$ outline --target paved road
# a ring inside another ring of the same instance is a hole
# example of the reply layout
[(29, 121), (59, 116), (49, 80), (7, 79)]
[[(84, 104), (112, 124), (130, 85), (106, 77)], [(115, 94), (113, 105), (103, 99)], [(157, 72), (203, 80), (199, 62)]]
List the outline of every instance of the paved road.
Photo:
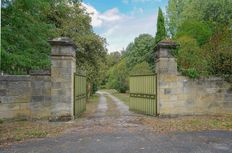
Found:
[[(146, 126), (136, 122), (138, 115), (128, 111), (128, 107), (115, 97), (107, 93), (99, 92), (100, 100), (96, 113), (82, 121), (77, 121), (80, 126), (68, 131), (64, 134), (58, 137), (52, 138), (46, 138), (38, 140), (33, 140), (12, 146), (7, 150), (0, 150), (3, 153), (12, 153), (10, 152), (19, 153), (154, 153), (226, 153), (232, 153), (232, 132), (220, 131), (212, 131), (196, 132), (180, 133), (160, 134), (154, 133)], [(111, 111), (118, 111), (118, 113), (111, 113), (114, 115), (109, 115), (110, 106), (116, 106), (115, 109), (111, 108)], [(107, 101), (106, 96), (108, 96), (110, 100)]]

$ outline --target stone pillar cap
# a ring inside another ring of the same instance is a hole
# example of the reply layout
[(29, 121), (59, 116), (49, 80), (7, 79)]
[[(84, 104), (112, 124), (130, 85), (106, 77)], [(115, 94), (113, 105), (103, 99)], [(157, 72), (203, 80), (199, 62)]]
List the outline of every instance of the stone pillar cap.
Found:
[(156, 49), (163, 48), (168, 48), (173, 49), (177, 48), (178, 45), (176, 45), (178, 44), (173, 41), (169, 39), (165, 39), (165, 40), (160, 41), (157, 45)]
[(76, 50), (77, 47), (73, 41), (68, 37), (57, 37), (59, 38), (54, 38), (54, 39), (47, 41), (52, 45), (67, 46), (73, 46)]

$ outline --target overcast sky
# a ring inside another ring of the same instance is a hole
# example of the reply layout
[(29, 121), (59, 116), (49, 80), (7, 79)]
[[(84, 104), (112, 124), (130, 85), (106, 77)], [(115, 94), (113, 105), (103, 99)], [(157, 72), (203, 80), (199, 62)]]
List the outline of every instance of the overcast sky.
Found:
[(91, 12), (92, 23), (91, 23), (93, 27), (95, 32), (101, 36), (106, 38), (108, 44), (107, 49), (108, 47), (109, 52), (118, 51), (122, 50), (122, 49), (127, 47), (127, 45), (135, 39), (139, 34), (146, 33), (150, 34), (154, 36), (156, 32), (156, 28), (157, 14), (158, 8), (161, 7), (164, 11), (167, 4), (168, 0), (83, 0), (83, 5), (87, 10), (90, 14)]

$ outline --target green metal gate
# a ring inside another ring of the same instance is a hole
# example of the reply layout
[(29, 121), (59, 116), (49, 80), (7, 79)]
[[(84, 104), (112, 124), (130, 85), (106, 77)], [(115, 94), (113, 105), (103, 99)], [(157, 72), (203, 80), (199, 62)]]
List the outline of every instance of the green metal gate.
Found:
[(134, 75), (130, 76), (130, 85), (129, 83), (130, 89), (130, 101), (129, 106), (130, 110), (144, 114), (153, 116), (157, 115), (157, 76), (154, 74), (151, 74), (147, 75)]
[(86, 89), (86, 76), (77, 74), (75, 72), (74, 77), (74, 116), (77, 117), (83, 112), (86, 110), (86, 102), (87, 98)]

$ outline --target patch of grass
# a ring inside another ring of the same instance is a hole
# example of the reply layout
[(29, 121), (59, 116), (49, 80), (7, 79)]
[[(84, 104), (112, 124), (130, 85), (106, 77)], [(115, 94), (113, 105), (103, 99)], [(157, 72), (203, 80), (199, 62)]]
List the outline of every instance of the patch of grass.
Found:
[(60, 123), (59, 124), (42, 121), (38, 122), (34, 121), (35, 122), (29, 121), (4, 121), (4, 123), (2, 124), (0, 124), (0, 147), (5, 146), (6, 146), (17, 141), (21, 141), (33, 138), (40, 138), (50, 136), (56, 136), (60, 134), (66, 129), (73, 126), (72, 124)]
[(200, 125), (202, 124), (200, 120), (190, 120), (190, 123), (188, 123), (195, 126)]
[(15, 136), (14, 140), (15, 139), (17, 141), (22, 141), (23, 139), (23, 137), (19, 136)]
[(28, 137), (35, 138), (33, 137), (37, 138), (46, 137), (48, 133), (47, 131), (43, 131), (31, 130), (32, 131), (28, 131), (24, 134), (27, 135)]
[(129, 94), (127, 93), (114, 93), (113, 95), (119, 99), (127, 105), (129, 106), (130, 98), (129, 99)]
[(92, 115), (96, 112), (97, 106), (99, 102), (99, 97), (96, 95), (91, 96), (87, 101), (86, 106), (86, 111), (80, 116), (81, 118), (88, 117)]
[(118, 93), (118, 91), (114, 89), (106, 89), (102, 90), (98, 90), (101, 92), (106, 92), (112, 94)]
[(0, 124), (3, 124), (3, 119), (0, 119)]
[(151, 127), (155, 132), (159, 132), (163, 133), (168, 132), (173, 132), (190, 131), (194, 131), (213, 130), (227, 130), (232, 131), (232, 116), (230, 115), (223, 115), (221, 116), (185, 116), (174, 118), (159, 118), (147, 117), (143, 117), (140, 119), (140, 123)]

